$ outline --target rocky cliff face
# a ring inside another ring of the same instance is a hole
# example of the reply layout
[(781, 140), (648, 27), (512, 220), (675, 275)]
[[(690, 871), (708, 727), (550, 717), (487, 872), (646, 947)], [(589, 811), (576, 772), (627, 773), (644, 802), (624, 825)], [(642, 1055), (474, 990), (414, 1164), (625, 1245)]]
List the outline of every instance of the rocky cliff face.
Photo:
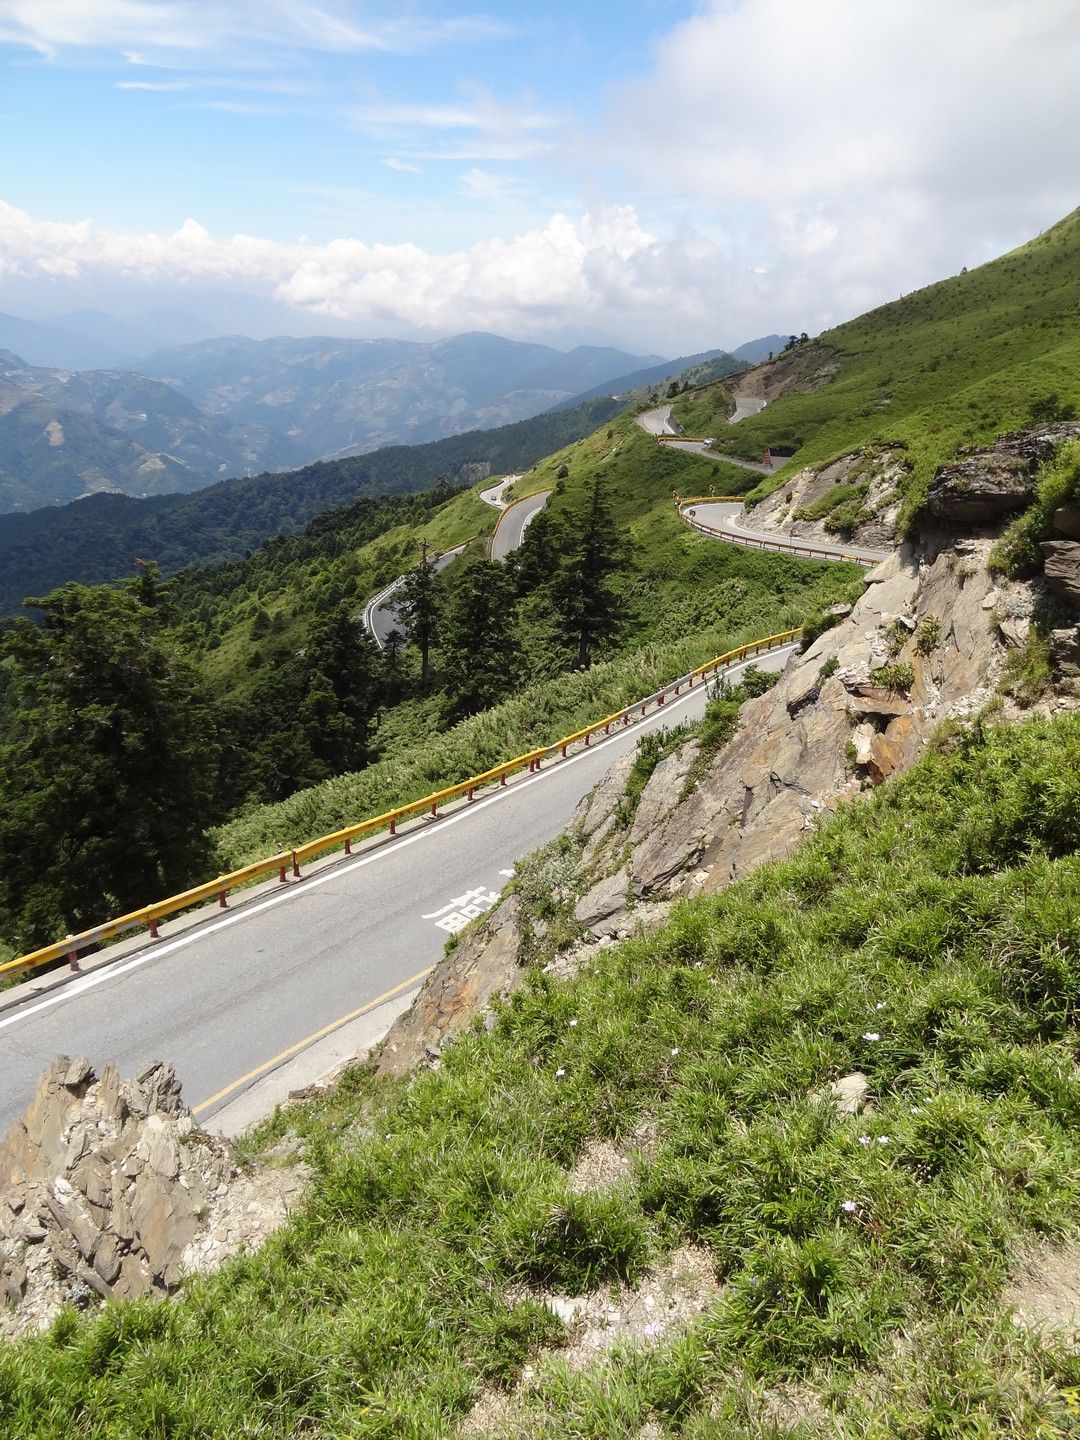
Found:
[[(672, 900), (726, 886), (765, 861), (785, 854), (831, 810), (914, 763), (942, 721), (963, 721), (992, 704), (1007, 715), (1014, 709), (1006, 681), (1011, 659), (1033, 643), (1033, 617), (1056, 613), (1073, 621), (1053, 631), (1061, 650), (1055, 687), (1040, 703), (1046, 709), (1080, 706), (1080, 625), (1080, 542), (1063, 539), (1045, 544), (1046, 574), (1025, 582), (993, 575), (987, 563), (1002, 519), (1014, 513), (1021, 480), (1030, 503), (1037, 463), (1080, 427), (1054, 427), (1051, 432), (1008, 437), (991, 450), (939, 472), (924, 533), (868, 574), (862, 598), (803, 653), (792, 657), (775, 688), (743, 705), (735, 736), (704, 765), (695, 739), (673, 750), (653, 771), (628, 822), (623, 799), (633, 757), (624, 757), (579, 808), (571, 828), (576, 867), (560, 933), (577, 937), (546, 961), (554, 969), (573, 968), (592, 946), (610, 943), (664, 917)], [(439, 968), (418, 1002), (388, 1039), (395, 1070), (437, 1054), (438, 1047), (479, 1008), (519, 982), (525, 958), (519, 942), (523, 918), (512, 896)]]
[(781, 488), (755, 506), (752, 512), (753, 528), (834, 544), (845, 540), (863, 548), (887, 550), (896, 542), (896, 525), (901, 506), (899, 483), (909, 467), (902, 449), (887, 447), (879, 449), (852, 452), (818, 469), (809, 466), (799, 471)]
[(256, 1245), (279, 1224), (302, 1189), (307, 1174), (300, 1166), (249, 1174), (238, 1169), (232, 1147), (198, 1129), (183, 1101), (173, 1068), (159, 1061), (146, 1066), (134, 1080), (122, 1080), (112, 1064), (97, 1078), (87, 1061), (58, 1056), (42, 1076), (28, 1112), (11, 1126), (0, 1153), (0, 1336), (47, 1326), (66, 1302), (83, 1308), (99, 1299), (170, 1294), (184, 1273), (211, 1269), (228, 1256)]

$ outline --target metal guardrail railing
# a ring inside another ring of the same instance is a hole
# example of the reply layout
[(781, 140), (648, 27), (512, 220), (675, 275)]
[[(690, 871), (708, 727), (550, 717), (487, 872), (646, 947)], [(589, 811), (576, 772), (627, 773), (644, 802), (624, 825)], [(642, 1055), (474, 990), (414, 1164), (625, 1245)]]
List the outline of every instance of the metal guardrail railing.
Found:
[(662, 707), (670, 696), (681, 694), (724, 667), (791, 642), (801, 634), (801, 627), (759, 639), (718, 656), (642, 699), (549, 745), (529, 751), (482, 773), (424, 797), (257, 862), (58, 941), (0, 965), (0, 976), (22, 974), (66, 959), (73, 970), (78, 970), (78, 955), (141, 925), (147, 928), (150, 938), (159, 938), (159, 921), (215, 899), (225, 909), (230, 891), (276, 871), (280, 884), (302, 877), (301, 864), (340, 847), (347, 856), (354, 842), (385, 829), (393, 836), (399, 823), (425, 813), (436, 818), (439, 808), (463, 796), (471, 804), (477, 791), (492, 785), (505, 786), (508, 776), (522, 770), (539, 771), (544, 760), (566, 757), (569, 749), (576, 744), (590, 745), (592, 737), (643, 718), (652, 706)]
[(858, 564), (866, 568), (871, 568), (881, 563), (881, 557), (874, 558), (838, 547), (820, 549), (807, 542), (787, 541), (713, 527), (686, 513), (685, 506), (697, 503), (742, 503), (742, 498), (705, 497), (694, 501), (682, 501), (679, 505), (680, 514), (686, 523), (694, 530), (744, 547), (790, 554), (807, 558), (816, 558), (835, 561), (842, 560)]

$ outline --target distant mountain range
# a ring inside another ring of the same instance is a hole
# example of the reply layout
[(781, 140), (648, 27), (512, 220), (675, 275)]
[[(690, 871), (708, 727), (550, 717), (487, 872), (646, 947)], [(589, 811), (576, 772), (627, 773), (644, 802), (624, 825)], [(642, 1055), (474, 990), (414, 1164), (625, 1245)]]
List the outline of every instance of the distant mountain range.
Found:
[(175, 388), (132, 372), (109, 370), (67, 371), (31, 366), (12, 352), (0, 351), (0, 511), (28, 510), (105, 491), (143, 496), (196, 490), (226, 476), (251, 474), (297, 464), (306, 458), (287, 436), (203, 413)]
[[(139, 371), (114, 368), (71, 369), (30, 364), (19, 352), (0, 350), (0, 511), (29, 510), (106, 491), (138, 496), (197, 490), (222, 478), (291, 468), (316, 459), (356, 455), (393, 444), (422, 442), (530, 418), (566, 399), (658, 357), (633, 355), (613, 348), (582, 346), (568, 352), (477, 333), (426, 344), (397, 340), (281, 339), (261, 341), (232, 337), (158, 351), (139, 362)], [(60, 335), (70, 354), (92, 355), (98, 342), (0, 315), (0, 333), (47, 347)], [(100, 333), (100, 318), (90, 315), (86, 324)], [(125, 337), (135, 343), (141, 333), (129, 328)], [(124, 326), (112, 338), (124, 341)]]
[(612, 348), (581, 346), (568, 352), (482, 333), (470, 333), (430, 343), (397, 340), (277, 339), (257, 341), (235, 336), (166, 349), (141, 361), (143, 372), (173, 385), (206, 413), (271, 430), (298, 444), (307, 458), (337, 458), (394, 444), (425, 442), (475, 428), (489, 428), (528, 418), (660, 357), (637, 356)]

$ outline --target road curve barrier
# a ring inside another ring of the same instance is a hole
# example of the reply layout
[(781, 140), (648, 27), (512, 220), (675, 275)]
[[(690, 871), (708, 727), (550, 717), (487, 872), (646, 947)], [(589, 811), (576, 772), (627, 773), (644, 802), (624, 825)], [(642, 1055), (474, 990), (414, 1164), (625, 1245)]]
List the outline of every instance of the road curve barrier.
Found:
[(509, 776), (520, 771), (538, 772), (544, 761), (563, 759), (574, 745), (588, 746), (594, 737), (643, 719), (651, 708), (660, 708), (670, 698), (705, 682), (720, 669), (793, 642), (802, 632), (800, 627), (759, 639), (721, 654), (638, 701), (552, 743), (517, 756), (493, 768), (424, 797), (254, 863), (21, 956), (0, 965), (0, 976), (23, 974), (66, 959), (71, 970), (79, 971), (79, 956), (128, 931), (144, 927), (151, 939), (158, 939), (160, 921), (216, 899), (220, 908), (227, 908), (229, 892), (275, 873), (280, 884), (302, 879), (301, 865), (338, 848), (349, 856), (353, 842), (385, 830), (392, 836), (401, 822), (425, 814), (435, 819), (440, 808), (463, 796), (471, 804), (477, 792), (492, 786), (505, 786)]
[(755, 534), (734, 532), (710, 526), (687, 513), (687, 508), (695, 504), (722, 503), (736, 503), (743, 504), (745, 497), (722, 497), (711, 496), (676, 500), (677, 507), (684, 522), (698, 532), (749, 548), (780, 552), (802, 557), (855, 563), (865, 568), (872, 568), (880, 563), (883, 557), (873, 558), (837, 547), (819, 549), (808, 543), (795, 543), (778, 538), (774, 539)]

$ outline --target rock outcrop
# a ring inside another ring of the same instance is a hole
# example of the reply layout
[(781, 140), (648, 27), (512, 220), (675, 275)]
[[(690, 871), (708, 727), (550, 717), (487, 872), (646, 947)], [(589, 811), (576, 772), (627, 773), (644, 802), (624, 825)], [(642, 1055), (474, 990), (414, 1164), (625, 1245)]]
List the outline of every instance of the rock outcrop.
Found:
[[(593, 946), (603, 946), (663, 919), (671, 901), (728, 886), (764, 862), (784, 855), (840, 803), (882, 783), (917, 760), (940, 721), (970, 719), (993, 700), (1010, 713), (1001, 689), (1009, 652), (1029, 642), (1035, 617), (1056, 594), (1080, 608), (1071, 586), (1077, 543), (1047, 542), (1054, 561), (1045, 578), (1014, 582), (991, 572), (987, 565), (995, 536), (982, 518), (1008, 513), (1019, 490), (1032, 495), (1034, 467), (1080, 426), (1060, 425), (1006, 439), (980, 456), (946, 469), (936, 492), (938, 513), (949, 521), (901, 548), (867, 575), (864, 593), (853, 607), (836, 607), (835, 625), (789, 661), (775, 688), (743, 705), (736, 735), (704, 767), (696, 740), (673, 751), (655, 768), (629, 820), (624, 791), (634, 758), (625, 754), (579, 807), (571, 826), (580, 854), (571, 917), (585, 934), (548, 967), (555, 973), (572, 973)], [(440, 966), (417, 1006), (414, 1032), (394, 1052), (398, 1071), (423, 1058), (422, 1045), (466, 1023), (472, 996), (489, 997), (518, 983), (522, 972), (515, 936), (479, 932)], [(1061, 682), (1052, 707), (1076, 707), (1080, 690), (1068, 677), (1080, 674), (1080, 624), (1055, 629), (1049, 639)]]
[(1025, 430), (1002, 436), (990, 450), (983, 450), (956, 462), (939, 468), (929, 490), (925, 511), (933, 522), (963, 529), (997, 523), (1028, 507), (1035, 496), (1037, 469), (1067, 440), (1080, 437), (1080, 422), (1064, 422), (1034, 430)]
[(10, 1127), (0, 1155), (0, 1335), (47, 1325), (65, 1302), (85, 1306), (96, 1300), (173, 1292), (186, 1272), (211, 1268), (229, 1255), (257, 1243), (283, 1220), (288, 1208), (304, 1187), (305, 1171), (290, 1167), (253, 1176), (238, 1170), (232, 1147), (198, 1128), (184, 1102), (173, 1067), (158, 1061), (144, 1067), (133, 1080), (121, 1080), (113, 1064), (96, 1077), (87, 1060), (58, 1056), (43, 1074), (27, 1112)]
[[(900, 481), (910, 465), (899, 446), (875, 451), (854, 451), (820, 468), (807, 467), (793, 475), (784, 486), (753, 507), (752, 524), (754, 529), (836, 545), (841, 538), (857, 546), (870, 549), (887, 550), (894, 546), (900, 507)], [(864, 485), (866, 491), (860, 506), (862, 517), (857, 524), (842, 531), (830, 529), (828, 516), (814, 520), (805, 517), (839, 485), (847, 486)]]

